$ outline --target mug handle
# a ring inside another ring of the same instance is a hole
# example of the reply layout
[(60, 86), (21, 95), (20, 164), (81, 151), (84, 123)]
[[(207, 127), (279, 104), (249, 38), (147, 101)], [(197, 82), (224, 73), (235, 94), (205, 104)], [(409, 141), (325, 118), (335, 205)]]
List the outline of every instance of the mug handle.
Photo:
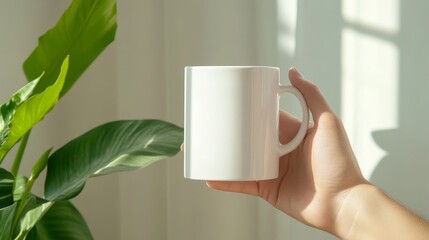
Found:
[(305, 100), (301, 92), (296, 88), (292, 86), (280, 86), (278, 92), (278, 94), (285, 93), (290, 93), (294, 95), (299, 101), (301, 106), (303, 115), (301, 125), (297, 133), (297, 134), (289, 143), (285, 144), (280, 144), (279, 142), (279, 152), (280, 156), (282, 156), (292, 151), (297, 147), (298, 147), (305, 136), (308, 128), (309, 122), (309, 111)]

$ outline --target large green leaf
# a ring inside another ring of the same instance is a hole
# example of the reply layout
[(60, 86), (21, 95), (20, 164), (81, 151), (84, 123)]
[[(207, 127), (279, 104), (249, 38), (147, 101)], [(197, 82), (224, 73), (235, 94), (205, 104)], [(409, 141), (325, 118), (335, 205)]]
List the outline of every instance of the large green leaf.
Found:
[(30, 82), (25, 85), (12, 95), (12, 96), (9, 101), (1, 105), (0, 106), (0, 144), (3, 142), (5, 129), (8, 125), (10, 122), (12, 116), (17, 107), (29, 97), (32, 93), (34, 89), (40, 78), (39, 76), (39, 78), (34, 80)]
[(35, 196), (30, 196), (27, 201), (25, 207), (24, 211), (20, 219), (16, 230), (14, 234), (14, 240), (20, 240), (25, 239), (26, 236), (36, 224), (48, 211), (55, 202), (50, 202), (39, 198)]
[(13, 204), (14, 202), (13, 194), (14, 176), (8, 171), (2, 168), (0, 168), (0, 209), (7, 207)]
[(74, 0), (59, 20), (56, 25), (39, 38), (39, 44), (24, 63), (24, 71), (28, 79), (33, 79), (45, 71), (45, 74), (37, 86), (35, 92), (40, 92), (53, 83), (60, 69), (61, 64), (63, 60), (67, 55), (71, 56), (71, 65), (61, 96), (65, 94), (80, 76), (102, 51), (114, 40), (116, 29), (116, 0)]
[(180, 146), (183, 141), (183, 129), (172, 124), (158, 120), (130, 120), (112, 122), (102, 125), (86, 133), (67, 144), (52, 154), (48, 161), (48, 168), (45, 185), (45, 198), (50, 200), (69, 199), (79, 194), (88, 178), (95, 175), (99, 175), (145, 167), (154, 162), (174, 155), (180, 150)]
[(11, 119), (17, 108), (25, 101), (26, 101), (33, 91), (40, 78), (40, 77), (28, 83), (23, 87), (13, 94), (9, 101), (5, 103), (0, 106), (0, 147), (6, 140), (10, 131), (10, 127)]
[(0, 240), (10, 240), (12, 224), (15, 211), (18, 205), (19, 204), (15, 203), (14, 204), (2, 209), (0, 209)]
[(77, 209), (68, 201), (57, 201), (47, 212), (28, 235), (26, 239), (29, 240), (59, 240), (57, 239), (66, 240), (92, 240), (93, 238), (87, 225), (84, 219)]
[(10, 131), (6, 139), (0, 147), (0, 162), (7, 153), (21, 138), (25, 134), (47, 114), (55, 105), (59, 99), (59, 95), (64, 84), (67, 73), (69, 60), (68, 55), (64, 60), (59, 74), (56, 81), (42, 92), (29, 98), (17, 107), (14, 114), (12, 116), (10, 122)]

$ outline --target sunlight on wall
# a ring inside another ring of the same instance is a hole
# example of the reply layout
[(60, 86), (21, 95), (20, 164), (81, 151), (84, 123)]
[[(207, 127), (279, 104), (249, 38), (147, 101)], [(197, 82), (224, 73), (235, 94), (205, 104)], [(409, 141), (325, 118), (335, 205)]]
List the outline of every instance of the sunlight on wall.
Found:
[(342, 5), (342, 11), (344, 19), (349, 22), (355, 22), (366, 27), (370, 28), (375, 29), (382, 32), (397, 33), (399, 29), (399, 9), (400, 7), (399, 0), (380, 0), (376, 1), (372, 0), (343, 0)]
[(284, 0), (280, 1), (277, 1), (277, 9), (278, 23), (279, 25), (277, 39), (279, 52), (280, 51), (287, 54), (291, 57), (293, 57), (295, 53), (296, 41), (296, 33), (297, 11), (297, 0)]
[(346, 25), (342, 32), (342, 119), (349, 135), (350, 140), (360, 164), (365, 177), (369, 179), (373, 171), (379, 162), (386, 154), (373, 140), (372, 133), (377, 130), (394, 128), (398, 127), (398, 74), (399, 55), (397, 47), (392, 41), (393, 35), (387, 35), (386, 39), (381, 38), (386, 34), (378, 35), (374, 29), (379, 29), (380, 32), (393, 34), (399, 30), (398, 1), (394, 0), (370, 1), (372, 0), (358, 1), (344, 0), (342, 10), (344, 19), (352, 24)]

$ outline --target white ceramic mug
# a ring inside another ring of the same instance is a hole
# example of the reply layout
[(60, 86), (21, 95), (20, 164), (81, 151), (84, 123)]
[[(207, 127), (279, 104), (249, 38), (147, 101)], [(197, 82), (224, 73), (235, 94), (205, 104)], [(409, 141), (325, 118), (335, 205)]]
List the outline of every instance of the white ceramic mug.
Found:
[[(278, 177), (279, 165), (279, 158), (295, 149), (305, 137), (309, 120), (309, 112), (305, 100), (299, 90), (294, 87), (280, 85), (280, 70), (274, 67), (252, 66), (194, 66), (185, 68), (185, 121), (184, 150), (185, 159), (184, 174), (185, 178), (204, 180), (226, 180), (233, 181), (274, 179)], [(295, 138), (288, 143), (283, 145), (279, 143), (279, 97), (280, 93), (291, 93), (296, 96), (301, 105), (303, 113), (302, 123)]]

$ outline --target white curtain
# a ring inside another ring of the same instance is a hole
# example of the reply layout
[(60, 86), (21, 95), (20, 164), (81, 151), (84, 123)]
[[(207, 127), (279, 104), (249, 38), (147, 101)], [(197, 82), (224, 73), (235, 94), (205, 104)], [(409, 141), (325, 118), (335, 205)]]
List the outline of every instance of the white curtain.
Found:
[[(55, 109), (32, 134), (28, 154), (37, 156), (51, 146), (58, 147), (87, 130), (106, 121), (129, 118), (161, 118), (183, 126), (183, 68), (189, 65), (272, 65), (282, 68), (282, 84), (289, 84), (285, 72), (293, 64), (321, 87), (333, 108), (342, 118), (365, 176), (422, 216), (429, 218), (429, 174), (428, 126), (429, 119), (427, 67), (429, 63), (428, 33), (424, 27), (429, 18), (425, 11), (429, 6), (425, 1), (384, 0), (380, 1), (241, 0), (126, 0), (118, 2), (118, 30), (116, 40), (89, 69)], [(74, 201), (87, 220), (96, 239), (212, 240), (225, 239), (267, 240), (302, 239), (335, 239), (335, 237), (304, 225), (276, 210), (263, 201), (253, 197), (210, 190), (204, 182), (184, 180), (182, 154), (139, 171), (90, 179), (81, 195)], [(1, 103), (25, 82), (21, 67), (22, 62), (35, 46), (37, 37), (54, 24), (69, 2), (40, 0), (31, 2), (17, 1), (3, 2), (0, 8), (0, 97)], [(298, 105), (292, 97), (282, 97), (282, 107), (300, 116)], [(23, 168), (29, 172), (32, 162)]]

